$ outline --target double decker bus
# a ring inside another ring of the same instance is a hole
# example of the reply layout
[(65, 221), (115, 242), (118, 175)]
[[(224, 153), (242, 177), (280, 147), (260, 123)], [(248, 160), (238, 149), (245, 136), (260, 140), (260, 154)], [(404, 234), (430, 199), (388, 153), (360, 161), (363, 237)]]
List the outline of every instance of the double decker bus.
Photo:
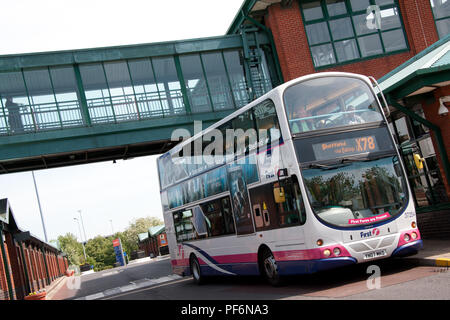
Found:
[(415, 209), (402, 161), (378, 96), (384, 100), (373, 78), (350, 73), (324, 72), (298, 78), (281, 85), (208, 128), (181, 142), (172, 149), (158, 158), (161, 198), (173, 272), (182, 275), (193, 275), (194, 281), (201, 284), (208, 275), (263, 275), (272, 285), (278, 285), (285, 275), (304, 274), (391, 257), (415, 254), (423, 245), (416, 221)]

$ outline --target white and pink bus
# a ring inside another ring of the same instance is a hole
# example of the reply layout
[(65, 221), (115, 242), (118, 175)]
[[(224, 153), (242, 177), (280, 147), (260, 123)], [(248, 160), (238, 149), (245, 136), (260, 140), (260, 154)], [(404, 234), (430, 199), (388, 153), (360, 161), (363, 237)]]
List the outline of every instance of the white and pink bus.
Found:
[(200, 284), (208, 275), (264, 275), (273, 286), (279, 284), (283, 276), (315, 272), (389, 257), (410, 255), (418, 252), (423, 246), (417, 224), (414, 204), (401, 158), (376, 91), (377, 85), (373, 78), (349, 73), (327, 72), (305, 76), (285, 83), (192, 137), (187, 134), (173, 135), (174, 139), (185, 138), (177, 146), (157, 159), (163, 211), (173, 270), (180, 275), (193, 275), (194, 281)]

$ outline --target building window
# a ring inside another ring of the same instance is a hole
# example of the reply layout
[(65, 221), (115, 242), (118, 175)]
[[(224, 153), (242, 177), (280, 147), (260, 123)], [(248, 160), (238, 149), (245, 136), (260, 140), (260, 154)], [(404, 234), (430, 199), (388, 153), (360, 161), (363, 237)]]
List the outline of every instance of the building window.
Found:
[(315, 67), (327, 66), (390, 53), (406, 50), (407, 44), (397, 0), (317, 0), (315, 1), (301, 1), (301, 9), (308, 41)]
[(436, 26), (438, 32), (439, 38), (443, 38), (449, 34), (450, 34), (450, 0), (430, 0), (431, 5)]

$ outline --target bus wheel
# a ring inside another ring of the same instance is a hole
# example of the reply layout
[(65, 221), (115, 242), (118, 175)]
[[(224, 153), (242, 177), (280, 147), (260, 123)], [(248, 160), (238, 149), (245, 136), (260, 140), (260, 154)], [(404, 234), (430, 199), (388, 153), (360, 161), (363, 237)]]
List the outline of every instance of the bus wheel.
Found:
[(269, 249), (265, 249), (263, 253), (262, 258), (262, 272), (264, 276), (267, 280), (272, 286), (278, 286), (282, 285), (282, 279), (279, 274), (279, 271), (277, 263), (272, 253)]
[(204, 283), (204, 277), (201, 273), (200, 265), (199, 264), (198, 260), (195, 256), (191, 256), (190, 261), (190, 269), (193, 276), (193, 279), (195, 283), (199, 285)]

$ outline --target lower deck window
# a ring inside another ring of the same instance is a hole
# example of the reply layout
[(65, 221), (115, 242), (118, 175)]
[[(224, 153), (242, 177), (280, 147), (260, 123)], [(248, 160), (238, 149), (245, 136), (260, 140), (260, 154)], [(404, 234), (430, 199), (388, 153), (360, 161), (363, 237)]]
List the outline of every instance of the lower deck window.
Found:
[(230, 234), (235, 234), (235, 228), (231, 208), (230, 199), (229, 196), (210, 201), (200, 205), (195, 206), (191, 208), (178, 211), (173, 214), (176, 237), (178, 242), (218, 236)]

